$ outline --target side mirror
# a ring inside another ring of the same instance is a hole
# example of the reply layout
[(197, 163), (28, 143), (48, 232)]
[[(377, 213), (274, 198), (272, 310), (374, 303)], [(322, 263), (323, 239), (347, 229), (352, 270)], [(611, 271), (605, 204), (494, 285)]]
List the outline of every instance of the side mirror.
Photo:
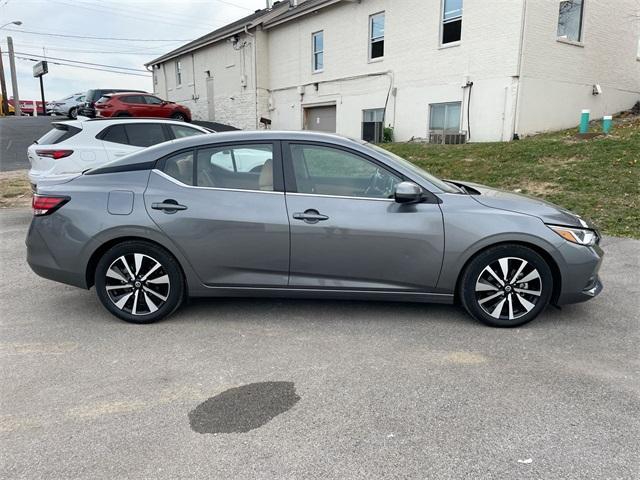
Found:
[(416, 183), (404, 181), (396, 185), (394, 193), (394, 197), (396, 202), (402, 204), (411, 204), (420, 203), (422, 200), (422, 189)]

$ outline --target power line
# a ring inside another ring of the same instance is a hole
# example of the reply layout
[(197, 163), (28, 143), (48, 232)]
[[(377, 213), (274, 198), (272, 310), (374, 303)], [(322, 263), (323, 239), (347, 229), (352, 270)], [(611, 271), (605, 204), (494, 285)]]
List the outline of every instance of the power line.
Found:
[(148, 42), (189, 42), (194, 39), (145, 39), (105, 37), (71, 35), (65, 34), (51, 33), (37, 32), (20, 29), (21, 30), (16, 29), (4, 28), (4, 30), (12, 32), (30, 34), (44, 36), (62, 37), (66, 38), (89, 39), (116, 41), (125, 41)]
[[(62, 0), (49, 0), (60, 5), (77, 8), (82, 8), (89, 11), (101, 13), (103, 15), (110, 15), (125, 18), (131, 18), (137, 21), (143, 21), (155, 23), (161, 23), (185, 28), (187, 27), (205, 29), (211, 29), (213, 26), (206, 24), (202, 24), (199, 22), (187, 22), (173, 21), (164, 16), (148, 12), (134, 12), (124, 13), (127, 11), (118, 6), (117, 9), (105, 9), (82, 3), (82, 2), (69, 3)], [(196, 26), (196, 24), (200, 24), (202, 26)]]
[(71, 59), (57, 57), (45, 56), (41, 55), (22, 52), (14, 52), (17, 54), (23, 55), (27, 55), (41, 59), (47, 60), (57, 60), (71, 62), (80, 64), (118, 69), (119, 69), (137, 72), (143, 72), (147, 73), (147, 71), (142, 69), (138, 69), (127, 67), (123, 67), (111, 65), (103, 64), (88, 62), (78, 61)]
[[(160, 55), (167, 52), (153, 52), (143, 49), (140, 51), (135, 52), (118, 50), (119, 51), (109, 51), (90, 49), (83, 49), (59, 47), (40, 44), (36, 44), (20, 42), (13, 42), (16, 48), (22, 47), (27, 48), (35, 48), (39, 49), (46, 48), (47, 51), (61, 51), (85, 53), (106, 54), (133, 55), (145, 56), (150, 55)], [(157, 48), (155, 45), (153, 48)]]
[[(152, 76), (138, 73), (134, 73), (123, 71), (112, 70), (108, 69), (85, 66), (59, 62), (48, 62), (55, 65), (72, 67), (89, 70), (100, 71), (118, 74), (125, 75), (136, 76), (148, 78), (152, 78)], [(34, 62), (34, 61), (40, 61), (37, 59), (21, 56), (16, 55), (15, 58)], [(5, 52), (2, 52), (3, 55), (9, 55)]]

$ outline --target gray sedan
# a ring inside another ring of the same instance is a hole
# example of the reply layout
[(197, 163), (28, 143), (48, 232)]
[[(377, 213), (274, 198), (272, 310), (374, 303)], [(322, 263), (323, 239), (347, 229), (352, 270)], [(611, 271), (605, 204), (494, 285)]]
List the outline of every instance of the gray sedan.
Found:
[(77, 93), (59, 100), (47, 103), (47, 113), (50, 114), (65, 116), (74, 120), (77, 116), (78, 106), (85, 101), (85, 93)]
[(602, 258), (598, 232), (580, 217), (564, 209), (542, 201), (470, 183), (440, 180), (389, 152), (369, 144), (332, 135), (297, 132), (236, 132), (192, 137), (155, 146), (65, 181), (39, 184), (34, 200), (34, 216), (27, 240), (29, 265), (40, 276), (83, 288), (95, 286), (99, 299), (112, 314), (131, 323), (150, 323), (173, 313), (187, 297), (283, 297), (459, 303), (477, 320), (496, 327), (514, 327), (533, 320), (550, 303), (558, 305), (586, 301), (603, 289), (597, 274)]

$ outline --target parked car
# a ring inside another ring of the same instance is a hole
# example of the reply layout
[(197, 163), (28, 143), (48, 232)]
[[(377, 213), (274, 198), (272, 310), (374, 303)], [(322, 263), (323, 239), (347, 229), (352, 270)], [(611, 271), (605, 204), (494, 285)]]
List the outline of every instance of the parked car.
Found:
[(129, 117), (151, 117), (172, 118), (176, 120), (191, 122), (191, 113), (188, 108), (174, 102), (170, 102), (163, 100), (156, 96), (150, 94), (128, 93), (115, 93), (105, 95), (96, 102), (95, 107), (97, 116), (102, 117), (116, 117), (120, 116)]
[(50, 115), (60, 115), (73, 119), (77, 118), (78, 106), (84, 102), (85, 98), (85, 93), (76, 93), (60, 100), (47, 103), (47, 113)]
[[(27, 116), (34, 116), (34, 100), (20, 100), (19, 105), (20, 103), (21, 114)], [(38, 115), (43, 115), (45, 111), (43, 107), (42, 101), (35, 101)], [(9, 99), (8, 104), (15, 109), (15, 99)]]
[(69, 182), (50, 183), (38, 189), (33, 201), (34, 216), (27, 240), (27, 259), (32, 269), (43, 277), (84, 288), (95, 286), (100, 301), (113, 315), (132, 323), (149, 323), (168, 316), (182, 304), (186, 296), (241, 296), (388, 300), (447, 303), (460, 302), (473, 317), (491, 326), (514, 327), (535, 319), (550, 302), (557, 305), (586, 301), (603, 289), (597, 274), (603, 256), (597, 230), (577, 215), (547, 202), (466, 182), (447, 182), (435, 177), (390, 152), (361, 142), (315, 132), (260, 132), (233, 132), (187, 138), (158, 145), (77, 176)]
[(121, 92), (126, 92), (147, 93), (141, 90), (123, 89), (91, 89), (86, 92), (84, 102), (78, 106), (78, 115), (92, 118), (96, 116), (95, 108), (95, 103), (106, 94)]
[(70, 121), (53, 122), (53, 129), (28, 147), (27, 153), (31, 168), (28, 175), (34, 191), (42, 179), (53, 176), (77, 173), (99, 166), (152, 145), (190, 136), (212, 133), (210, 129), (195, 125), (187, 125), (179, 121), (155, 119), (86, 119)]

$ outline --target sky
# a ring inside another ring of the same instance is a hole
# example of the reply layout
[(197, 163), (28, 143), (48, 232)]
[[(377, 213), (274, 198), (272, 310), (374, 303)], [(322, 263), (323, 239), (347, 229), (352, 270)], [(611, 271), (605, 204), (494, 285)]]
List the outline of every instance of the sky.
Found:
[[(49, 73), (43, 77), (46, 101), (55, 100), (93, 88), (129, 88), (153, 91), (151, 76), (144, 67), (145, 63), (187, 42), (266, 6), (266, 0), (0, 0), (0, 26), (12, 21), (22, 21), (22, 26), (10, 25), (0, 29), (0, 46), (2, 50), (8, 96), (12, 95), (6, 36), (12, 36), (16, 56), (40, 60), (33, 55), (46, 56), (49, 62)], [(20, 100), (40, 100), (39, 80), (33, 77), (32, 69), (34, 61), (16, 58)], [(69, 60), (103, 65), (82, 65), (100, 70), (59, 65), (53, 62), (70, 64)], [(101, 70), (116, 70), (136, 75), (109, 72)]]

